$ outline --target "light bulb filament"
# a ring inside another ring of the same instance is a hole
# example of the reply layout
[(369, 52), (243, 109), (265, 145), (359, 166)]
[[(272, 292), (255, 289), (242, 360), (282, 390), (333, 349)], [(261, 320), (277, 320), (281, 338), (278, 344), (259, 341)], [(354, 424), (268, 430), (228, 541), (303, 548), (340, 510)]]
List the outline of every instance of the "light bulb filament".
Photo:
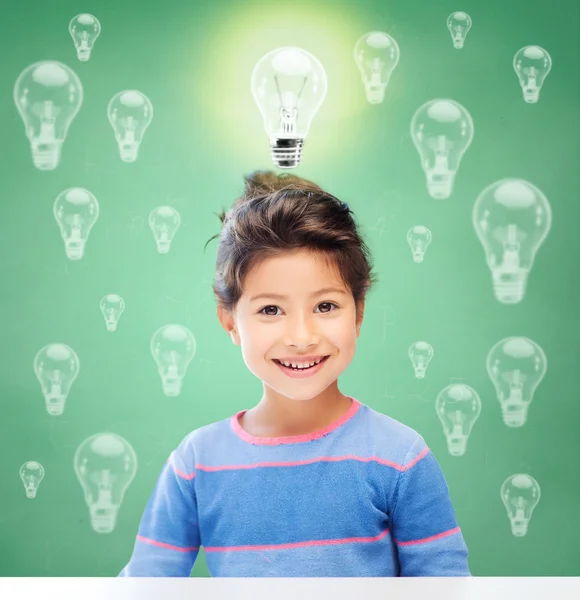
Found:
[(305, 86), (308, 78), (305, 76), (303, 84), (296, 98), (296, 102), (294, 107), (288, 107), (284, 106), (284, 102), (279, 84), (278, 77), (274, 74), (274, 78), (276, 85), (281, 106), (280, 111), (280, 127), (283, 134), (288, 135), (294, 135), (296, 132), (297, 105)]
[(46, 100), (43, 104), (43, 108), (42, 117), (45, 122), (54, 123), (55, 118), (54, 111), (54, 105), (52, 101)]

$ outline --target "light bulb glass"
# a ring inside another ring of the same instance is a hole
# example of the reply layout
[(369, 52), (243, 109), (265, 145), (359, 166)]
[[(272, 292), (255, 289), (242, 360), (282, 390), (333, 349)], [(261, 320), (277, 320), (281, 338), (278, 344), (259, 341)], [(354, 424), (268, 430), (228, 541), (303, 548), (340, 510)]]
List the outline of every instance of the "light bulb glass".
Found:
[(419, 263), (423, 262), (426, 250), (432, 239), (431, 231), (426, 227), (418, 225), (418, 226), (411, 227), (407, 233), (407, 241), (413, 254), (413, 258), (414, 262)]
[(170, 249), (173, 238), (181, 223), (180, 215), (172, 206), (159, 206), (152, 210), (149, 216), (149, 225), (152, 231), (156, 244), (157, 249), (159, 253), (168, 253)]
[(110, 433), (99, 433), (87, 439), (79, 445), (74, 457), (74, 466), (75, 472), (84, 492), (85, 500), (88, 506), (93, 530), (98, 533), (110, 533), (115, 529), (118, 513), (127, 489), (134, 478), (137, 470), (137, 457), (133, 448), (125, 439), (118, 435)]
[(91, 230), (99, 216), (99, 203), (93, 194), (84, 188), (75, 187), (67, 189), (58, 195), (53, 206), (53, 214), (59, 226), (65, 247), (66, 256), (72, 260), (79, 260), (83, 258), (86, 244)]
[(303, 143), (309, 131), (313, 118), (324, 101), (327, 91), (327, 76), (322, 64), (312, 54), (298, 47), (282, 47), (270, 51), (260, 59), (254, 68), (251, 77), (251, 91), (262, 116), (265, 130), (269, 137), (273, 162), (280, 168), (294, 168), (300, 163)]
[(540, 94), (545, 79), (552, 67), (552, 60), (550, 54), (544, 49), (538, 46), (526, 46), (517, 51), (513, 60), (513, 67), (519, 80), (520, 85), (522, 89), (523, 98), (526, 103), (538, 103)]
[(392, 74), (399, 61), (400, 55), (400, 50), (396, 40), (386, 33), (379, 31), (372, 31), (361, 36), (354, 46), (354, 58), (364, 84), (367, 101), (372, 104), (378, 104), (384, 100), (385, 92)]
[(477, 392), (470, 386), (463, 384), (451, 384), (446, 387), (438, 394), (435, 404), (437, 416), (441, 421), (446, 438), (449, 452), (452, 456), (461, 456), (465, 454), (468, 439), (471, 433), (474, 424), (481, 412), (481, 400)]
[(14, 87), (14, 101), (24, 123), (26, 135), (30, 142), (34, 167), (40, 170), (53, 170), (58, 166), (61, 156), (61, 149), (71, 123), (77, 114), (83, 101), (83, 89), (79, 78), (68, 66), (56, 61), (41, 61), (28, 66), (18, 77)]
[(449, 197), (453, 190), (454, 180), (462, 158), (472, 141), (474, 133), (474, 126), (472, 118), (465, 108), (457, 102), (447, 99), (436, 99), (423, 104), (415, 113), (411, 122), (411, 136), (421, 158), (421, 164), (427, 179), (427, 189), (430, 196), (436, 199), (444, 199)]
[(411, 360), (416, 378), (421, 379), (425, 377), (427, 368), (434, 355), (434, 351), (431, 345), (424, 341), (415, 341), (410, 347), (408, 351), (409, 358)]
[(143, 94), (136, 90), (126, 90), (116, 94), (109, 102), (107, 114), (114, 131), (121, 158), (124, 162), (136, 162), (138, 155), (139, 149), (145, 132), (153, 120), (153, 107), (149, 99)]
[(495, 344), (487, 355), (487, 371), (495, 387), (497, 398), (501, 405), (503, 421), (508, 427), (520, 427), (524, 425), (527, 419), (528, 409), (533, 399), (534, 392), (544, 377), (547, 369), (547, 358), (541, 347), (533, 341), (524, 337), (508, 337)]
[(470, 17), (467, 13), (461, 11), (457, 11), (448, 16), (447, 22), (447, 26), (451, 35), (454, 47), (457, 49), (463, 48), (465, 41), (467, 35), (472, 26), (472, 21)]
[(75, 351), (65, 344), (55, 343), (44, 346), (35, 356), (33, 366), (35, 373), (40, 383), (48, 414), (58, 416), (63, 414), (66, 401), (73, 383), (77, 377), (80, 369), (79, 359)]
[(534, 478), (527, 474), (514, 474), (506, 479), (501, 487), (500, 494), (501, 499), (507, 511), (510, 522), (513, 535), (517, 537), (521, 537), (526, 535), (532, 514), (541, 497), (541, 492), (539, 484)]
[(100, 304), (100, 308), (106, 323), (107, 330), (113, 332), (117, 330), (119, 320), (125, 309), (125, 303), (122, 297), (116, 294), (108, 294), (101, 299)]
[(36, 497), (39, 486), (44, 477), (45, 473), (43, 466), (39, 463), (35, 461), (27, 461), (19, 468), (19, 475), (24, 486), (27, 498), (32, 499)]
[(533, 265), (536, 254), (550, 230), (552, 218), (551, 208), (545, 194), (532, 184), (522, 179), (504, 179), (487, 186), (477, 198), (472, 213), (473, 225), (485, 252), (487, 264), (491, 271), (495, 297), (500, 302), (506, 304), (518, 303), (524, 298), (528, 275)]
[(172, 324), (161, 327), (152, 337), (150, 347), (153, 357), (157, 364), (164, 394), (168, 396), (177, 396), (181, 393), (182, 383), (188, 367), (196, 352), (196, 342), (194, 336), (186, 327), (176, 324)]
[(74, 17), (69, 24), (69, 32), (73, 40), (77, 53), (77, 58), (82, 62), (90, 60), (92, 50), (95, 42), (101, 32), (101, 25), (99, 21), (94, 15), (83, 13)]

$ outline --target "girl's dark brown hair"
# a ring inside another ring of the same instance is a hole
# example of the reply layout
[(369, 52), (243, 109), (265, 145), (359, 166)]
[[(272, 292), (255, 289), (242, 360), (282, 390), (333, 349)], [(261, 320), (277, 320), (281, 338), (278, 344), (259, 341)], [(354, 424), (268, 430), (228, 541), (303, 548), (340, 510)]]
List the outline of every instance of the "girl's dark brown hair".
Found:
[(219, 305), (229, 312), (233, 312), (242, 293), (244, 279), (248, 273), (266, 259), (290, 252), (309, 251), (323, 258), (330, 268), (335, 268), (352, 294), (358, 311), (358, 303), (364, 300), (367, 292), (378, 279), (371, 271), (373, 267), (370, 251), (358, 232), (353, 213), (348, 206), (312, 182), (289, 173), (277, 174), (271, 171), (255, 171), (249, 175), (244, 176), (245, 188), (243, 195), (236, 200), (230, 210), (216, 213), (222, 224), (221, 232), (211, 237), (206, 244), (216, 237), (220, 238), (217, 252), (215, 281), (213, 287), (214, 295)]

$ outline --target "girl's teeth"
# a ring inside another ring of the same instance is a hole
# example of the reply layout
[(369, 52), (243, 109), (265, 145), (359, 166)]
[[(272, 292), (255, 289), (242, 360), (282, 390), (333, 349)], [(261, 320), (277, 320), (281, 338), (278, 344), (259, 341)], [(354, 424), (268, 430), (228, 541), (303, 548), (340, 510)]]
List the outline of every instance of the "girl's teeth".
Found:
[(302, 364), (286, 363), (282, 361), (280, 361), (283, 366), (299, 369), (305, 369), (314, 366), (323, 360), (321, 358), (320, 360), (312, 362), (313, 363)]

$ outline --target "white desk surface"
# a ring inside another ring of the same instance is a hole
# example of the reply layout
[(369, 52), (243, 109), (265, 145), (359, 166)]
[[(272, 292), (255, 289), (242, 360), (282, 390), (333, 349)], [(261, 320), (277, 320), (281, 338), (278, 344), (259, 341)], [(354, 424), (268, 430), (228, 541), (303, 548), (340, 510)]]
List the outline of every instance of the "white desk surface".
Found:
[(431, 578), (0, 578), (0, 599), (6, 600), (250, 600), (382, 600), (580, 600), (580, 577), (531, 577), (527, 578), (505, 577), (435, 577)]

